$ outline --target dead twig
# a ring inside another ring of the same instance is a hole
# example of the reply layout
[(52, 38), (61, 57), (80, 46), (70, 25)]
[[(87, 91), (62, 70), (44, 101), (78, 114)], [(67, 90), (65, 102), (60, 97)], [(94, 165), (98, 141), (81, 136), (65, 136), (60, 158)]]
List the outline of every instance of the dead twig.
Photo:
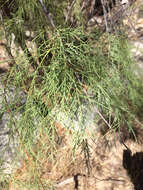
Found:
[(72, 178), (69, 178), (63, 181), (58, 183), (58, 184), (55, 185), (55, 187), (60, 188), (58, 187), (62, 187), (66, 185), (74, 182), (74, 177), (70, 177)]
[(111, 126), (107, 121), (99, 111), (96, 107), (96, 111), (97, 113), (105, 123), (111, 130), (112, 128)]
[(54, 30), (55, 28), (56, 30), (56, 27), (52, 18), (49, 11), (47, 9), (44, 3), (43, 4), (43, 0), (39, 0), (40, 3), (44, 12), (50, 23)]
[(92, 0), (90, 10), (89, 11), (92, 16), (93, 13), (95, 4), (95, 0)]
[[(95, 108), (97, 113), (100, 117), (111, 130), (112, 128), (111, 126), (104, 117), (100, 112), (96, 106)], [(83, 91), (88, 98), (89, 95), (86, 89), (84, 87)]]
[(68, 22), (69, 18), (71, 15), (73, 7), (76, 1), (77, 0), (73, 0), (70, 7), (69, 6), (69, 11), (68, 11), (65, 21), (66, 19), (66, 24)]
[(106, 28), (106, 32), (109, 32), (110, 30), (108, 26), (108, 22), (107, 13), (104, 2), (104, 0), (101, 0), (102, 8), (103, 8), (104, 18)]

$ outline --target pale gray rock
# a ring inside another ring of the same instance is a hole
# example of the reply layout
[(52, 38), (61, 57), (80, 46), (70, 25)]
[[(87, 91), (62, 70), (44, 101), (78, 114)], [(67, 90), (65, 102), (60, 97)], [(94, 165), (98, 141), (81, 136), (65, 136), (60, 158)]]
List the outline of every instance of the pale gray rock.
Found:
[[(14, 170), (21, 166), (22, 156), (20, 152), (19, 145), (20, 135), (22, 134), (19, 134), (18, 128), (22, 128), (21, 130), (25, 133), (28, 131), (23, 131), (28, 125), (28, 121), (25, 122), (24, 118), (25, 114), (24, 106), (26, 105), (27, 101), (27, 95), (19, 88), (17, 88), (13, 86), (7, 85), (9, 86), (4, 86), (4, 83), (2, 82), (2, 78), (0, 75), (0, 174), (9, 174), (13, 173)], [(31, 114), (30, 127), (32, 126), (33, 133), (32, 131), (33, 138), (31, 143), (31, 147), (36, 142), (39, 137), (39, 133), (40, 134), (38, 129), (40, 128), (41, 118), (38, 114), (36, 116), (31, 110)]]
[(143, 41), (132, 41), (131, 44), (132, 45), (131, 52), (134, 62), (135, 63), (134, 68), (135, 68), (134, 71), (136, 75), (137, 76), (142, 79), (143, 75)]
[[(14, 126), (13, 125), (10, 121), (10, 115), (8, 113), (4, 113), (2, 117), (1, 116), (0, 125), (0, 168), (2, 173), (10, 174), (15, 169), (19, 166), (20, 166), (20, 156), (18, 154), (18, 138), (17, 134), (12, 134), (12, 129), (10, 128)], [(20, 116), (17, 116), (17, 120), (19, 117)], [(12, 119), (15, 120), (15, 118)]]
[[(0, 78), (1, 79), (0, 84), (0, 173), (11, 174), (13, 170), (20, 166), (21, 163), (18, 148), (19, 141), (18, 139), (18, 135), (16, 132), (15, 128), (17, 124), (18, 121), (22, 115), (22, 110), (18, 111), (20, 112), (15, 112), (15, 108), (13, 105), (16, 101), (20, 103), (20, 104), (24, 104), (26, 101), (26, 95), (22, 92), (20, 92), (17, 93), (15, 87), (11, 87), (4, 89), (4, 85), (2, 83), (2, 79)], [(8, 111), (9, 105), (11, 109), (10, 112)], [(16, 96), (16, 92), (17, 94), (17, 97)]]
[(55, 120), (59, 123), (64, 127), (67, 129), (69, 129), (79, 133), (85, 131), (87, 128), (89, 132), (90, 131), (94, 131), (96, 128), (97, 127), (96, 124), (99, 119), (99, 117), (97, 113), (97, 109), (96, 105), (88, 101), (86, 102), (82, 102), (80, 106), (78, 106), (77, 110), (74, 112), (69, 111), (69, 112), (64, 111), (56, 107), (55, 110), (54, 108), (50, 114), (54, 119)]

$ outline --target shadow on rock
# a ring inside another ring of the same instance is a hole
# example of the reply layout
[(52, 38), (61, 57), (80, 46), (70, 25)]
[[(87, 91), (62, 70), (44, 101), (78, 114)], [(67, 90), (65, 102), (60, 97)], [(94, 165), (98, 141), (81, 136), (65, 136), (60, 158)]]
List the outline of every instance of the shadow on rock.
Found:
[(123, 167), (126, 169), (129, 176), (131, 180), (131, 181), (134, 185), (134, 189), (137, 190), (143, 190), (143, 152), (138, 152), (132, 155), (132, 154), (131, 150), (127, 149), (125, 151), (124, 149), (123, 156)]

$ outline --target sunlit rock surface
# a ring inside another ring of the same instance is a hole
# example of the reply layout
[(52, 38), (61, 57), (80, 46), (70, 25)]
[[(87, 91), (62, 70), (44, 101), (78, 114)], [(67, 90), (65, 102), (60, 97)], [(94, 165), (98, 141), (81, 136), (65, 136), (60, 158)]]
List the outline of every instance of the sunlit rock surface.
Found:
[[(15, 128), (17, 123), (21, 116), (21, 114), (20, 112), (16, 113), (14, 109), (16, 108), (12, 108), (12, 104), (16, 101), (15, 98), (15, 92), (16, 94), (15, 88), (12, 87), (5, 89), (4, 86), (0, 80), (0, 172), (9, 174), (13, 171), (12, 170), (20, 166), (20, 157), (18, 149), (18, 135), (16, 132)], [(21, 102), (21, 104), (24, 104), (26, 100), (26, 99), (25, 95), (21, 92), (19, 94), (19, 102)]]

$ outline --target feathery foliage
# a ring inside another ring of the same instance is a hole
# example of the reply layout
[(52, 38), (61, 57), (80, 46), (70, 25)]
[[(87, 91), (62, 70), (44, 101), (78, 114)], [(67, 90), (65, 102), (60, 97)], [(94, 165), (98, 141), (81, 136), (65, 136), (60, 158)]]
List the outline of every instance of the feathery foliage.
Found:
[[(2, 25), (7, 43), (7, 45), (11, 45), (11, 37), (13, 33), (15, 37), (14, 43), (23, 53), (13, 57), (14, 62), (9, 72), (4, 78), (6, 87), (13, 86), (16, 90), (14, 97), (14, 101), (8, 105), (7, 102), (3, 103), (5, 110), (10, 110), (12, 121), (14, 114), (21, 112), (20, 118), (16, 121), (12, 132), (18, 133), (21, 145), (25, 147), (26, 151), (22, 149), (23, 155), (27, 159), (25, 152), (34, 160), (32, 163), (36, 163), (36, 167), (31, 168), (31, 175), (27, 184), (27, 189), (45, 189), (40, 185), (44, 183), (44, 187), (52, 188), (51, 184), (45, 180), (39, 183), (40, 175), (40, 159), (43, 154), (42, 150), (46, 148), (47, 158), (55, 162), (54, 157), (56, 153), (56, 149), (60, 140), (57, 130), (54, 124), (54, 117), (52, 114), (52, 109), (58, 109), (58, 111), (66, 112), (69, 117), (73, 117), (80, 105), (86, 102), (95, 105), (100, 112), (109, 123), (112, 130), (119, 131), (121, 126), (124, 125), (134, 134), (132, 127), (135, 120), (140, 119), (140, 113), (143, 101), (142, 94), (142, 87), (140, 82), (133, 72), (133, 65), (126, 36), (117, 33), (109, 34), (104, 34), (96, 28), (91, 33), (87, 33), (84, 28), (85, 21), (82, 14), (79, 10), (80, 1), (76, 1), (73, 10), (73, 15), (75, 14), (76, 23), (73, 28), (66, 22), (64, 13), (69, 2), (65, 1), (42, 1), (48, 12), (50, 17), (45, 14), (39, 1), (31, 0), (23, 0), (8, 0), (0, 4), (3, 11), (2, 18), (3, 22)], [(48, 141), (48, 145), (43, 143), (41, 149), (34, 151), (33, 148), (35, 142), (44, 132)], [(85, 139), (84, 130), (82, 134), (78, 131), (75, 137), (73, 133), (74, 148)], [(26, 101), (23, 105), (19, 104), (18, 93), (22, 89), (26, 95)], [(35, 55), (33, 55), (27, 44), (28, 41), (35, 45)], [(50, 21), (54, 22), (56, 29), (51, 25)], [(26, 35), (26, 30), (30, 31), (30, 36)]]

